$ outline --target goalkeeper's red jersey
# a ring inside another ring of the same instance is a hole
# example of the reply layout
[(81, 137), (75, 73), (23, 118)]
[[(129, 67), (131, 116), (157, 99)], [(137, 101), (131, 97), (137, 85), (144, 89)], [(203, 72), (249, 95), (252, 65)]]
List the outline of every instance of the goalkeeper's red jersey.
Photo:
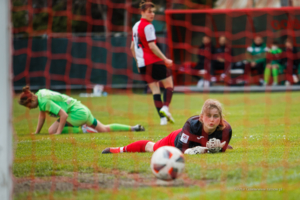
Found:
[(162, 59), (155, 55), (149, 47), (148, 43), (151, 42), (155, 42), (156, 44), (156, 38), (155, 31), (154, 27), (150, 22), (143, 18), (141, 18), (141, 20), (136, 23), (133, 27), (132, 32), (133, 32), (132, 41), (133, 41), (135, 45), (134, 45), (137, 62), (138, 67), (143, 67), (150, 64), (157, 62), (162, 61)]
[(214, 138), (218, 139), (222, 142), (226, 141), (226, 145), (223, 147), (221, 151), (225, 152), (229, 143), (231, 139), (232, 134), (232, 130), (230, 124), (224, 120), (225, 127), (222, 131), (217, 129), (212, 133), (208, 135), (203, 129), (203, 125), (202, 124), (199, 120), (199, 115), (191, 117), (187, 120), (182, 129), (177, 135), (174, 142), (174, 146), (181, 150), (183, 153), (187, 148), (192, 148), (197, 146), (201, 146), (206, 147), (206, 143), (212, 138)]

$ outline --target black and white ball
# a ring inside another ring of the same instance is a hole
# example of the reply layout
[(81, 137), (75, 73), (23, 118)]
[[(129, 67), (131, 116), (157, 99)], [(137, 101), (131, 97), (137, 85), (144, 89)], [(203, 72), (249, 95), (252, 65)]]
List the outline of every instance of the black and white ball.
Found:
[(182, 152), (178, 149), (174, 147), (170, 146), (163, 146), (156, 150), (153, 154), (151, 160), (151, 164), (150, 166), (154, 175), (158, 178), (164, 180), (172, 180), (177, 178), (183, 171), (185, 165), (184, 160), (184, 158)]

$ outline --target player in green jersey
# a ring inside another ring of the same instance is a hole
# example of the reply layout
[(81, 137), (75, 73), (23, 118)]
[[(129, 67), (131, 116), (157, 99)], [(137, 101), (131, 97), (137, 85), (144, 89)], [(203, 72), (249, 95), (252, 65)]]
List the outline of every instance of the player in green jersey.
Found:
[[(273, 41), (271, 48), (269, 50), (270, 55), (271, 53), (270, 59), (270, 63), (266, 65), (266, 68), (264, 72), (264, 85), (267, 85), (269, 81), (271, 75), (271, 71), (272, 71), (273, 79), (273, 85), (278, 85), (278, 80), (279, 68), (281, 69), (280, 59), (281, 59), (282, 50), (278, 47), (278, 43), (277, 41)], [(283, 72), (283, 69), (282, 70)]]
[(256, 75), (258, 75), (260, 79), (259, 81), (262, 86), (264, 83), (263, 76), (266, 64), (266, 52), (268, 52), (268, 48), (267, 48), (265, 43), (263, 42), (263, 38), (260, 36), (256, 36), (252, 45), (247, 48), (247, 59), (250, 64), (251, 68), (251, 73), (252, 75), (256, 73)]
[(22, 93), (20, 97), (19, 104), (31, 109), (39, 107), (40, 112), (39, 115), (38, 122), (35, 134), (39, 133), (43, 126), (45, 121), (46, 114), (47, 112), (49, 115), (60, 118), (52, 124), (48, 130), (49, 134), (55, 134), (68, 133), (70, 132), (75, 133), (79, 133), (79, 127), (83, 125), (83, 132), (100, 132), (123, 131), (145, 131), (144, 127), (140, 125), (131, 126), (127, 125), (117, 124), (104, 125), (96, 119), (95, 119), (90, 110), (79, 101), (73, 98), (63, 94), (46, 89), (41, 89), (35, 94), (31, 92), (29, 86), (25, 86)]

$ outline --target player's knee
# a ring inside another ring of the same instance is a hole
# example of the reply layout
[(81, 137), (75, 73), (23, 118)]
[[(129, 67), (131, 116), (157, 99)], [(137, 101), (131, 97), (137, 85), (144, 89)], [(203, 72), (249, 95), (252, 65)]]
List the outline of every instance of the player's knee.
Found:
[(156, 144), (152, 142), (148, 142), (145, 147), (145, 151), (148, 152), (153, 152), (154, 144)]
[(107, 125), (101, 125), (99, 123), (95, 129), (99, 132), (110, 132), (110, 127)]
[(50, 134), (54, 134), (55, 132), (55, 130), (51, 127), (49, 127), (48, 132)]
[(110, 126), (106, 125), (105, 124), (104, 128), (105, 131), (103, 132), (110, 132)]

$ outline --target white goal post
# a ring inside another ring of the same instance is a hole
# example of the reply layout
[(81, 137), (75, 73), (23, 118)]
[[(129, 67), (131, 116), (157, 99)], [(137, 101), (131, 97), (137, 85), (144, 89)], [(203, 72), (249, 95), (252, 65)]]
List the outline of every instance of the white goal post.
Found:
[(12, 70), (11, 59), (11, 47), (12, 43), (11, 30), (11, 17), (10, 0), (1, 0), (0, 3), (0, 45), (0, 59), (1, 63), (0, 70), (0, 87), (1, 89), (0, 106), (2, 108), (0, 114), (0, 200), (8, 200), (12, 199), (12, 153), (12, 90), (12, 83), (11, 74)]

